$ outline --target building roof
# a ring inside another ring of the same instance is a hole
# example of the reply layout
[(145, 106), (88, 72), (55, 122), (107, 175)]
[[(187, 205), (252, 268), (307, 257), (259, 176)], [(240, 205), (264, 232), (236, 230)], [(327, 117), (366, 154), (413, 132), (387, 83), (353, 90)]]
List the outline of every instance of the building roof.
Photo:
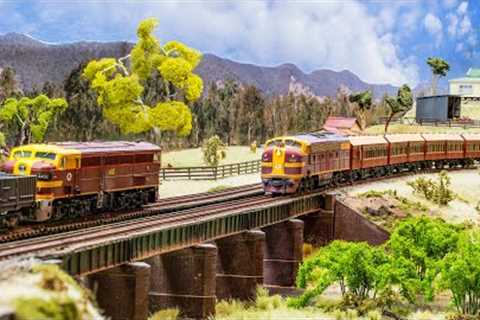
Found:
[(383, 136), (373, 135), (371, 136), (353, 136), (349, 137), (350, 143), (354, 146), (364, 145), (369, 144), (387, 144), (387, 142)]
[(480, 78), (480, 69), (478, 68), (469, 68), (469, 69), (466, 74), (467, 77), (474, 78)]
[(347, 129), (351, 129), (358, 124), (356, 118), (340, 117), (328, 117), (324, 125), (324, 127), (337, 128)]
[(452, 83), (459, 82), (474, 83), (478, 83), (480, 82), (480, 78), (468, 77), (461, 77), (463, 78), (458, 78), (447, 80)]

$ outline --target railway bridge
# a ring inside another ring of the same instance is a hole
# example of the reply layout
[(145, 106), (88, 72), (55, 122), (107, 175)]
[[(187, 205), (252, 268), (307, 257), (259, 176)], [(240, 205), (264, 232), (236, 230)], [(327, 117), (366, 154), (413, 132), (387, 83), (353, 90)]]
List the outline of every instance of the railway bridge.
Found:
[(319, 192), (307, 195), (273, 198), (260, 195), (159, 215), (152, 216), (33, 239), (12, 242), (11, 247), (3, 245), (0, 251), (0, 259), (7, 259), (11, 256), (31, 254), (42, 259), (54, 259), (69, 273), (76, 276), (95, 292), (99, 305), (111, 319), (146, 319), (149, 313), (170, 307), (178, 307), (184, 316), (201, 320), (215, 313), (215, 299), (237, 299), (246, 300), (254, 298), (256, 286), (262, 284), (274, 292), (285, 292), (293, 289), (297, 270), (302, 260), (304, 241), (320, 245), (335, 239), (356, 240), (370, 239), (372, 243), (381, 243), (389, 236), (373, 224), (357, 215), (335, 198), (335, 194)]

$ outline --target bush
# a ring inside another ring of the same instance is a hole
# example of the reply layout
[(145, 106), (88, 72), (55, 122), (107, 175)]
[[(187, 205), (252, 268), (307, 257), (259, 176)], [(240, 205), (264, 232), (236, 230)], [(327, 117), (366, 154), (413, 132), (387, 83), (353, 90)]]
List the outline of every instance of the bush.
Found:
[(258, 145), (257, 147), (257, 141), (255, 141), (251, 143), (250, 146), (250, 150), (252, 153), (256, 153)]
[(281, 296), (277, 295), (269, 296), (269, 295), (268, 291), (264, 288), (260, 286), (258, 286), (256, 291), (256, 295), (255, 306), (260, 310), (267, 310), (265, 311), (273, 310), (279, 308), (282, 304), (282, 300)]
[(420, 177), (412, 181), (407, 182), (408, 185), (412, 187), (415, 193), (422, 195), (428, 200), (432, 201), (437, 204), (443, 206), (447, 205), (451, 201), (456, 197), (455, 193), (450, 189), (451, 182), (449, 177), (446, 171), (441, 171), (439, 174), (437, 183), (431, 179)]
[(178, 318), (179, 314), (179, 310), (177, 309), (163, 309), (165, 310), (160, 310), (151, 315), (148, 320), (175, 320)]
[(203, 158), (205, 163), (211, 166), (217, 166), (221, 160), (226, 157), (226, 146), (216, 134), (203, 143), (202, 148)]
[(453, 298), (453, 303), (460, 314), (480, 316), (480, 233), (477, 231), (465, 231), (461, 233), (457, 246), (455, 251), (450, 252), (446, 255), (441, 263), (441, 267), (439, 284), (440, 288), (451, 291)]
[(414, 277), (409, 276), (410, 282), (410, 288), (424, 294), (428, 300), (432, 299), (434, 294), (432, 284), (434, 279), (438, 273), (438, 264), (443, 257), (454, 249), (458, 240), (458, 232), (459, 228), (447, 223), (440, 219), (431, 219), (424, 216), (419, 218), (410, 218), (403, 221), (394, 229), (387, 244), (387, 249), (391, 252), (393, 259), (399, 263), (410, 264), (410, 269), (417, 275)]
[(305, 260), (301, 266), (297, 275), (297, 286), (306, 289), (303, 295), (297, 298), (293, 298), (289, 300), (289, 306), (302, 307), (308, 304), (315, 298), (322, 294), (327, 287), (336, 282), (339, 283), (344, 300), (348, 299), (349, 303), (357, 306), (370, 296), (374, 296), (382, 291), (384, 286), (390, 286), (390, 283), (384, 281), (382, 274), (390, 268), (383, 265), (391, 263), (382, 248), (372, 247), (365, 243), (352, 243), (341, 241), (334, 241), (327, 246), (322, 248), (314, 254)]

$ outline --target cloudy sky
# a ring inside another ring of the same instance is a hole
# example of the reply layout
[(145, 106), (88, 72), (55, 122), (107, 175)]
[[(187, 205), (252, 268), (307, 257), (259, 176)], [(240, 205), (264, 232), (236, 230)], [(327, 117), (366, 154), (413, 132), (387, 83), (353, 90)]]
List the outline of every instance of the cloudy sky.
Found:
[(135, 41), (135, 28), (139, 21), (147, 17), (157, 17), (161, 22), (157, 33), (162, 41), (177, 39), (204, 52), (208, 52), (239, 61), (265, 65), (276, 65), (288, 62), (296, 64), (306, 72), (321, 68), (337, 70), (348, 69), (370, 83), (415, 84), (429, 80), (429, 70), (425, 63), (427, 56), (440, 56), (450, 62), (452, 67), (449, 77), (462, 76), (470, 66), (480, 66), (479, 32), (480, 12), (480, 0), (398, 0), (370, 1), (340, 0), (336, 1), (318, 0), (264, 1), (257, 0), (223, 1), (206, 0), (188, 1), (159, 0), (155, 1), (96, 1), (54, 0), (10, 1), (0, 0), (0, 33), (22, 32), (47, 42), (69, 42), (83, 40), (113, 41), (118, 40)]

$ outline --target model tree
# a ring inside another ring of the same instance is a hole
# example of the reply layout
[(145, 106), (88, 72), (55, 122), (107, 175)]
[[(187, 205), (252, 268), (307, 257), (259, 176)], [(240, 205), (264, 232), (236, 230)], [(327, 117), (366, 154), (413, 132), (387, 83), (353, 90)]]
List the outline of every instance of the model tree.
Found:
[(20, 99), (12, 98), (8, 98), (0, 107), (0, 121), (6, 122), (13, 125), (16, 130), (16, 145), (22, 145), (27, 143), (43, 141), (46, 132), (49, 126), (54, 120), (58, 114), (64, 111), (68, 106), (65, 100), (61, 98), (51, 99), (44, 95), (40, 95), (34, 98), (24, 97)]
[(221, 160), (226, 157), (226, 147), (222, 140), (220, 139), (218, 135), (214, 135), (207, 140), (203, 143), (202, 148), (203, 158), (205, 163), (211, 166), (217, 166)]
[[(125, 133), (139, 133), (154, 130), (159, 134), (163, 131), (171, 131), (181, 136), (185, 136), (190, 133), (192, 126), (192, 116), (189, 108), (186, 103), (196, 101), (200, 96), (203, 89), (203, 83), (200, 77), (192, 72), (201, 60), (201, 53), (177, 41), (172, 41), (162, 45), (154, 35), (153, 32), (158, 23), (156, 19), (146, 19), (139, 24), (137, 31), (138, 41), (129, 55), (119, 59), (106, 58), (90, 62), (84, 70), (84, 74), (98, 95), (97, 102), (103, 109), (103, 114), (108, 120), (117, 125)], [(150, 105), (141, 98), (146, 82), (158, 73), (162, 77), (164, 89), (166, 93), (163, 101)]]
[(438, 79), (441, 77), (446, 76), (446, 75), (450, 68), (449, 64), (444, 60), (440, 58), (436, 57), (429, 57), (427, 60), (427, 64), (431, 67), (432, 75), (432, 95), (435, 95), (436, 93)]
[(367, 91), (355, 93), (350, 95), (349, 100), (352, 103), (356, 103), (357, 105), (356, 114), (360, 124), (361, 130), (364, 130), (366, 126), (366, 117), (367, 113), (372, 107), (372, 92), (371, 90), (367, 90)]
[(385, 124), (385, 132), (386, 134), (390, 123), (394, 116), (400, 114), (405, 113), (411, 109), (413, 105), (413, 101), (411, 89), (408, 85), (405, 84), (399, 89), (396, 97), (391, 97), (389, 96), (385, 97), (385, 104), (387, 105), (389, 114), (387, 120)]

